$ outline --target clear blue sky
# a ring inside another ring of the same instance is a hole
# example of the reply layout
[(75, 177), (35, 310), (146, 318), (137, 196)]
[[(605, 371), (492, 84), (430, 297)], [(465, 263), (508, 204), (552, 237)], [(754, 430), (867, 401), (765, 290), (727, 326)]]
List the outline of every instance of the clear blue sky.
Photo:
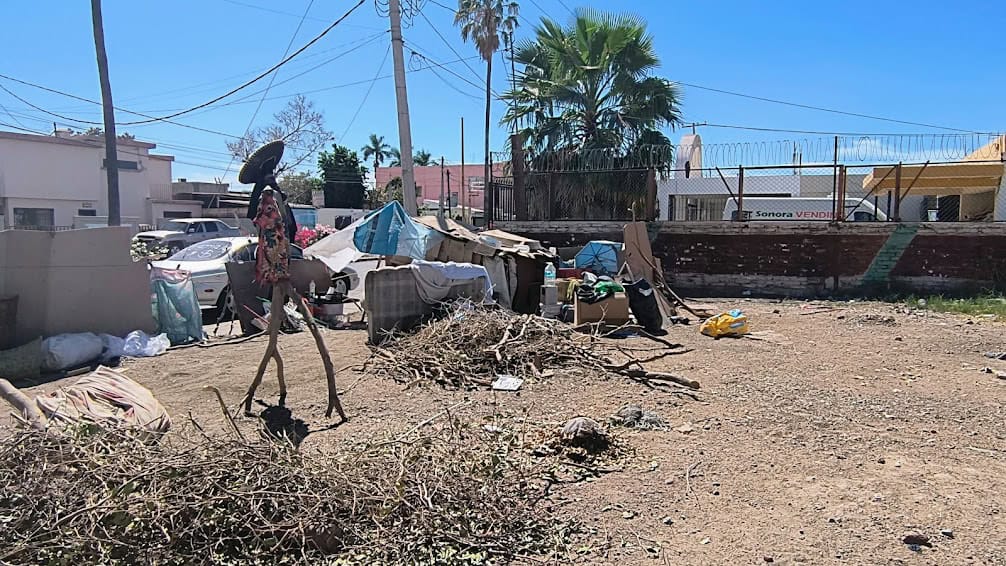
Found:
[[(662, 64), (659, 74), (675, 81), (797, 103), (982, 132), (1006, 130), (1006, 4), (998, 0), (947, 3), (924, 0), (902, 7), (903, 2), (690, 1), (522, 0), (519, 36), (526, 36), (543, 16), (566, 20), (570, 9), (586, 5), (605, 10), (627, 9), (647, 20)], [(243, 82), (280, 60), (310, 0), (174, 0), (170, 2), (104, 0), (105, 28), (115, 106), (157, 115), (199, 104)], [(373, 131), (398, 146), (393, 81), (379, 77), (365, 99), (371, 78), (391, 75), (391, 56), (378, 73), (388, 49), (387, 21), (369, 0), (344, 22), (280, 71), (254, 124), (263, 125), (295, 94), (303, 92), (324, 112), (327, 126), (343, 144), (358, 150)], [(4, 53), (0, 73), (92, 99), (99, 97), (88, 1), (5, 0)], [(460, 161), (459, 118), (466, 120), (466, 159), (481, 162), (484, 64), (475, 59), (447, 66), (473, 85), (444, 70), (410, 72), (408, 83), (414, 145), (453, 162)], [(834, 114), (759, 101), (683, 86), (683, 111), (687, 120), (720, 124), (830, 132), (944, 133), (949, 131)], [(174, 176), (200, 180), (223, 176), (229, 162), (223, 136), (165, 124), (119, 127), (145, 140), (161, 144), (158, 151), (175, 155)], [(265, 87), (267, 79), (209, 109), (178, 118), (179, 122), (235, 135), (243, 133), (261, 96), (244, 97)], [(102, 121), (99, 107), (0, 79), (0, 83), (33, 104), (81, 120)], [(293, 43), (298, 48), (356, 3), (350, 0), (316, 0)], [(403, 32), (406, 40), (436, 62), (459, 59), (421, 16)], [(53, 119), (0, 91), (0, 118), (0, 122), (51, 132)], [(712, 128), (701, 128), (705, 144), (818, 137), (813, 135)], [(462, 42), (448, 10), (427, 1), (422, 12), (460, 55), (471, 58), (475, 48)], [(495, 126), (492, 146), (501, 148), (506, 133)], [(501, 71), (495, 75), (494, 88), (502, 92), (507, 79)], [(494, 118), (502, 115), (503, 103), (495, 103)], [(120, 111), (117, 121), (137, 119)], [(293, 76), (321, 63), (326, 63), (300, 77)], [(236, 177), (234, 165), (226, 180)]]

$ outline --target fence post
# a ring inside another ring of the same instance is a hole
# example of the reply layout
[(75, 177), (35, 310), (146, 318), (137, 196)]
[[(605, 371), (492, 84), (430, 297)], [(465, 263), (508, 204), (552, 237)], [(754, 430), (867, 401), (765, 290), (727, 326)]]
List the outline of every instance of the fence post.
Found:
[(525, 164), (522, 139), (522, 135), (519, 133), (511, 134), (511, 162), (513, 178), (513, 197), (514, 215), (516, 220), (528, 220), (527, 201), (525, 187), (525, 172), (524, 168)]
[(739, 168), (738, 184), (737, 203), (737, 221), (743, 221), (745, 217), (744, 216), (743, 195), (744, 197), (744, 169), (742, 165)]
[(838, 222), (842, 222), (846, 220), (846, 215), (845, 208), (847, 188), (847, 169), (846, 165), (839, 165), (838, 190), (836, 197), (836, 215), (835, 220)]
[(895, 192), (893, 206), (893, 219), (896, 223), (901, 221), (900, 214), (901, 192), (902, 168), (902, 162), (899, 162), (895, 172)]
[(652, 221), (656, 220), (656, 209), (657, 191), (656, 170), (652, 167), (647, 168), (646, 183), (646, 191), (645, 206), (644, 221)]
[(839, 168), (838, 164), (839, 158), (839, 138), (836, 134), (834, 138), (833, 171), (833, 189), (832, 193), (833, 205), (833, 222), (844, 212), (844, 200), (841, 207), (839, 205), (838, 192), (839, 194)]

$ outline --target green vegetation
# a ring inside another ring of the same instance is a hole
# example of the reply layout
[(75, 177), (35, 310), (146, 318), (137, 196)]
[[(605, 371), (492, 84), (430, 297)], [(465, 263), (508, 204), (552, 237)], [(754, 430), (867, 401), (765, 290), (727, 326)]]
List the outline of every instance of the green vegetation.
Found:
[[(932, 296), (923, 298), (909, 297), (906, 301), (912, 306), (920, 306), (924, 304), (924, 308), (936, 312), (943, 312), (963, 314), (973, 316), (994, 315), (995, 320), (1006, 321), (1006, 296), (999, 294), (992, 293), (974, 297), (957, 299), (940, 296)], [(920, 304), (920, 300), (926, 302)]]

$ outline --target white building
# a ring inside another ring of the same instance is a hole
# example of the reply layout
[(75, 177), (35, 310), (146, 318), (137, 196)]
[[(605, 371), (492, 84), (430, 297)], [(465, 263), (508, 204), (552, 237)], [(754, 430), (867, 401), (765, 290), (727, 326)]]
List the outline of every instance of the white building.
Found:
[[(45, 229), (80, 228), (106, 225), (108, 209), (103, 137), (75, 135), (62, 131), (53, 136), (0, 132), (0, 227)], [(171, 183), (172, 156), (150, 154), (155, 144), (128, 139), (119, 139), (117, 146), (118, 153), (120, 206), (123, 225), (154, 225), (158, 219), (176, 216), (199, 216), (202, 210), (200, 201), (174, 199)]]

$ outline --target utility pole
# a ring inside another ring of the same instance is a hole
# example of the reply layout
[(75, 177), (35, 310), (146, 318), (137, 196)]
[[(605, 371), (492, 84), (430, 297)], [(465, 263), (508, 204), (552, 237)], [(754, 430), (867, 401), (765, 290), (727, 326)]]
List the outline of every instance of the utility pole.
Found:
[(101, 6), (101, 0), (91, 0), (93, 34), (99, 75), (103, 112), (105, 147), (105, 164), (107, 180), (108, 204), (108, 226), (119, 226), (121, 222), (117, 151), (117, 140), (115, 127), (114, 112), (105, 46)]
[(439, 202), (439, 216), (442, 220), (444, 218), (445, 192), (445, 168), (444, 157), (442, 156), (440, 165), (441, 171), (440, 195)]
[(400, 0), (389, 0), (389, 9), (397, 107), (402, 171), (404, 207), (409, 214), (413, 216), (417, 215), (416, 191), (412, 150), (411, 132), (404, 63)]
[[(464, 140), (464, 119), (462, 115), (461, 120), (461, 165), (460, 176), (461, 174), (460, 189), (461, 211), (462, 219), (471, 222), (471, 218), (466, 213), (466, 201), (468, 201), (468, 186), (467, 179), (465, 175), (465, 163)], [(468, 206), (470, 209), (470, 202)]]

